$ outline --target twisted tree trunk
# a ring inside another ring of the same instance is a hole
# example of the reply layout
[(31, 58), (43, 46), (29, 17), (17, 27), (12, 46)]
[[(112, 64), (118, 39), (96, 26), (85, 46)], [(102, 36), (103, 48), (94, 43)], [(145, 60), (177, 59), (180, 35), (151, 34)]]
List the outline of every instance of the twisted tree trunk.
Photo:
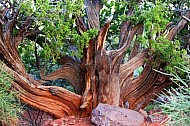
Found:
[[(99, 102), (119, 106), (123, 106), (124, 102), (129, 102), (129, 108), (137, 110), (146, 106), (150, 102), (152, 98), (156, 97), (155, 94), (159, 93), (166, 87), (171, 84), (167, 76), (162, 75), (152, 70), (152, 63), (154, 60), (154, 56), (148, 56), (148, 49), (143, 50), (139, 54), (137, 48), (139, 44), (135, 43), (129, 61), (123, 64), (122, 62), (125, 52), (129, 47), (135, 35), (139, 35), (142, 34), (143, 24), (138, 24), (134, 26), (128, 21), (124, 22), (121, 28), (120, 41), (119, 48), (116, 50), (107, 51), (105, 48), (106, 35), (112, 18), (108, 19), (104, 26), (100, 29), (99, 20), (99, 12), (101, 8), (100, 1), (94, 1), (86, 0), (88, 23), (88, 29), (93, 28), (99, 29), (99, 33), (97, 37), (90, 40), (89, 42), (89, 46), (84, 49), (84, 55), (80, 64), (67, 56), (63, 56), (58, 60), (62, 65), (62, 67), (53, 72), (48, 75), (41, 75), (41, 80), (34, 80), (26, 71), (19, 55), (18, 50), (18, 46), (24, 37), (30, 37), (40, 32), (35, 30), (28, 32), (28, 27), (31, 23), (30, 19), (26, 20), (22, 27), (15, 36), (12, 35), (12, 31), (15, 24), (15, 19), (5, 22), (7, 27), (4, 30), (2, 22), (0, 24), (0, 59), (3, 64), (5, 69), (15, 77), (14, 81), (12, 83), (13, 87), (18, 91), (20, 99), (27, 104), (45, 111), (53, 115), (58, 118), (68, 115), (68, 116), (73, 115), (82, 117), (89, 116), (91, 110), (97, 106)], [(43, 86), (43, 83), (53, 80), (59, 79), (60, 78), (65, 79), (73, 85), (76, 93), (71, 92), (63, 88), (55, 86)], [(187, 22), (185, 19), (181, 19), (181, 21), (174, 27), (170, 31), (167, 39), (172, 40), (178, 31), (179, 32)], [(81, 34), (87, 30), (79, 16), (77, 19), (77, 25)], [(143, 72), (139, 77), (135, 78), (133, 76), (133, 71), (141, 66), (145, 66)], [(190, 18), (190, 11), (188, 11), (185, 17)], [(16, 17), (18, 13), (14, 13)], [(158, 67), (162, 67), (161, 63)]]

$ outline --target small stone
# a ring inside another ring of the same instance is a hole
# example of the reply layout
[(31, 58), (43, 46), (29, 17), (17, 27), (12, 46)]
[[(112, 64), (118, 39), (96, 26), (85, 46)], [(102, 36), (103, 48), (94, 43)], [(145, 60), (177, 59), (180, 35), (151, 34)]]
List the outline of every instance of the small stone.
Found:
[[(44, 126), (48, 126), (52, 123), (50, 122), (53, 122), (53, 120), (46, 120), (48, 121), (44, 121), (42, 125)], [(25, 123), (25, 125), (26, 125), (26, 124)]]
[(62, 118), (63, 121), (69, 121), (69, 119), (67, 118)]
[(70, 116), (68, 117), (74, 119), (76, 117), (74, 116)]
[(152, 115), (148, 115), (147, 120), (150, 122), (165, 122), (165, 120), (168, 120), (168, 116), (163, 115), (157, 116), (159, 115), (156, 116)]
[(75, 123), (74, 122), (70, 122), (69, 125), (75, 125)]
[(59, 124), (55, 123), (54, 122), (52, 126), (59, 126)]

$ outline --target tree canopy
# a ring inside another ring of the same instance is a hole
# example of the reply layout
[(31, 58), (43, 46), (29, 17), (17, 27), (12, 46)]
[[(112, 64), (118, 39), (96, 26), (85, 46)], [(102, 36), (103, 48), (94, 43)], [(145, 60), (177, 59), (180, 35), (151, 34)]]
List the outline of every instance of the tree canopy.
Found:
[[(83, 26), (86, 31), (80, 31), (77, 27), (76, 21), (81, 20), (80, 18), (82, 17), (85, 24), (86, 17), (85, 5), (83, 0), (77, 1), (51, 1), (47, 0), (27, 1), (27, 0), (22, 2), (21, 6), (20, 19), (21, 23), (24, 18), (32, 21), (32, 27), (29, 29), (36, 29), (40, 30), (38, 35), (28, 37), (24, 39), (24, 45), (22, 42), (19, 47), (22, 58), (27, 66), (32, 62), (36, 62), (35, 55), (37, 55), (45, 60), (53, 60), (55, 63), (57, 59), (59, 59), (61, 55), (69, 55), (79, 60), (82, 58), (83, 52), (84, 47), (88, 46), (88, 41), (96, 36), (101, 26), (95, 27), (92, 29), (87, 28), (87, 24)], [(136, 38), (137, 43), (143, 48), (151, 48), (151, 54), (156, 53), (159, 61), (160, 57), (167, 64), (165, 70), (165, 71), (169, 72), (176, 71), (172, 68), (180, 63), (184, 64), (186, 53), (186, 48), (180, 48), (181, 44), (186, 42), (182, 40), (184, 36), (188, 34), (187, 29), (182, 30), (184, 31), (183, 36), (178, 36), (174, 39), (168, 41), (167, 36), (169, 28), (176, 23), (180, 19), (179, 15), (185, 14), (188, 10), (189, 2), (174, 1), (127, 1), (129, 2), (121, 1), (102, 1), (102, 8), (100, 12), (100, 25), (104, 23), (110, 16), (114, 16), (109, 29), (106, 46), (107, 46), (107, 50), (117, 49), (121, 44), (119, 45), (120, 36), (119, 36), (121, 24), (127, 20), (131, 21), (132, 25), (143, 23), (144, 24), (143, 33)], [(127, 54), (130, 54), (132, 48), (127, 49)], [(19, 26), (13, 30), (15, 33), (18, 30)], [(129, 12), (134, 14), (127, 15)]]

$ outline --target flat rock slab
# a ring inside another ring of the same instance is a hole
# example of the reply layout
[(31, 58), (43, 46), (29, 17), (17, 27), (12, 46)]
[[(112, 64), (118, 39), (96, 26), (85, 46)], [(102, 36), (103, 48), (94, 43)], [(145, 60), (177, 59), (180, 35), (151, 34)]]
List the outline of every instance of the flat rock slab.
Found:
[(119, 107), (105, 104), (100, 103), (92, 112), (91, 115), (91, 119), (92, 123), (93, 123), (97, 126), (139, 126), (143, 124), (145, 120), (144, 121), (144, 116), (139, 113), (139, 112), (132, 110)]

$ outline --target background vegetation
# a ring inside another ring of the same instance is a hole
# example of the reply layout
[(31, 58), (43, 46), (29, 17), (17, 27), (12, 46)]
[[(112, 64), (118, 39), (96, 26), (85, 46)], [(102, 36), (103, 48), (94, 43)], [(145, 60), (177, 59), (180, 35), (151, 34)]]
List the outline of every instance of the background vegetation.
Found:
[(13, 80), (12, 76), (5, 71), (2, 64), (0, 62), (0, 121), (1, 121), (10, 126), (15, 125), (17, 123), (19, 116), (20, 112), (22, 112), (20, 104), (18, 100), (19, 99), (15, 97), (17, 93), (11, 88), (11, 81)]
[(180, 68), (178, 67), (176, 67), (176, 69), (185, 73), (186, 74), (186, 78), (182, 78), (176, 74), (171, 74), (173, 82), (179, 86), (178, 88), (172, 88), (168, 90), (167, 91), (167, 95), (165, 94), (160, 95), (168, 100), (166, 103), (162, 103), (160, 106), (162, 109), (164, 114), (165, 113), (168, 117), (169, 115), (170, 121), (169, 119), (168, 124), (170, 124), (173, 126), (188, 126), (190, 123), (190, 68), (185, 66), (181, 66)]

